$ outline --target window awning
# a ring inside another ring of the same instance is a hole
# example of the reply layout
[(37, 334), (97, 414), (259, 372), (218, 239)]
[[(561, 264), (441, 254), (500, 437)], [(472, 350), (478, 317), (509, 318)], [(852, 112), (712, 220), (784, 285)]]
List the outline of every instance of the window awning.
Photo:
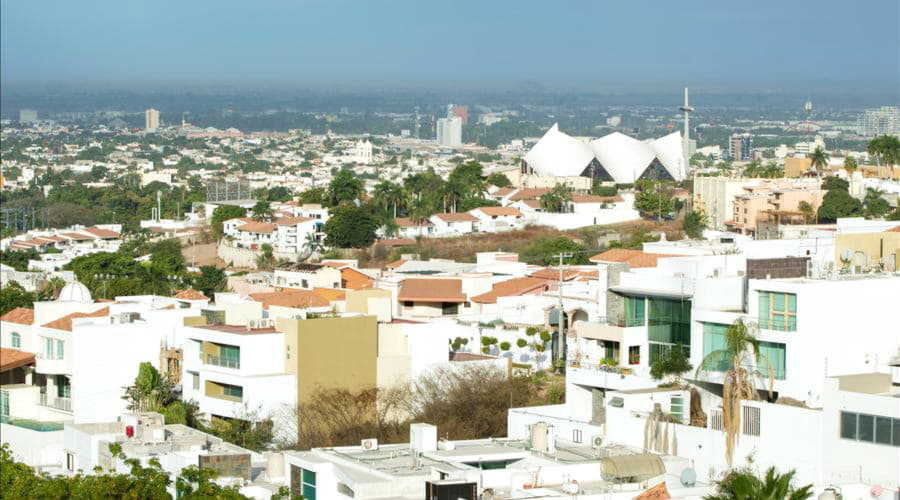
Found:
[(610, 480), (618, 480), (629, 479), (637, 482), (656, 477), (665, 473), (665, 468), (660, 456), (653, 454), (636, 454), (601, 458), (600, 462), (603, 475)]
[(621, 295), (638, 296), (646, 296), (667, 298), (676, 299), (689, 299), (692, 297), (692, 293), (645, 288), (622, 286), (615, 286), (613, 287), (609, 287), (609, 290)]

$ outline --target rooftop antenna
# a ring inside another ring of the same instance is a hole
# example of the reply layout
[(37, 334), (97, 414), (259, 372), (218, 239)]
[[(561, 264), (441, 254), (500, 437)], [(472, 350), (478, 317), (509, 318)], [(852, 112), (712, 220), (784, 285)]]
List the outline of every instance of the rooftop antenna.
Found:
[(690, 129), (689, 124), (689, 114), (694, 111), (694, 108), (689, 105), (688, 88), (685, 86), (684, 93), (684, 105), (679, 108), (684, 114), (683, 152), (683, 173), (686, 175), (690, 165), (690, 144), (689, 133)]

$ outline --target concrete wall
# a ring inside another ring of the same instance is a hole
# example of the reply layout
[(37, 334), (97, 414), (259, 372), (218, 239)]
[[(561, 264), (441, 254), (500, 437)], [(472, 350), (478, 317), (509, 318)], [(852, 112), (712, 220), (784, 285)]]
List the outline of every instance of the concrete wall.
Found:
[(31, 466), (65, 466), (65, 454), (63, 446), (64, 430), (41, 432), (5, 423), (0, 423), (0, 441), (8, 443), (15, 459)]
[(393, 305), (390, 290), (374, 289), (356, 290), (348, 291), (346, 297), (346, 312), (375, 315), (379, 322), (391, 322)]

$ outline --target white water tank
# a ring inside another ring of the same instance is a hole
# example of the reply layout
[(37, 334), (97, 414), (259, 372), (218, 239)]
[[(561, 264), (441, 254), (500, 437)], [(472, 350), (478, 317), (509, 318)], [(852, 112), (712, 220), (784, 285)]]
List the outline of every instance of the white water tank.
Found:
[(432, 452), (437, 450), (437, 429), (434, 425), (422, 423), (415, 423), (410, 425), (410, 447), (414, 453)]
[(536, 451), (551, 453), (555, 453), (555, 431), (554, 426), (545, 422), (538, 422), (531, 427), (531, 448)]

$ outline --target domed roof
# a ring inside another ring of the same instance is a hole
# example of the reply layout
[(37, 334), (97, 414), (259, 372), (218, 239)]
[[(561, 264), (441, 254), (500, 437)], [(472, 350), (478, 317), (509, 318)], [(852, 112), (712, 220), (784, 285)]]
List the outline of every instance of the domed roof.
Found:
[(78, 302), (93, 302), (91, 293), (85, 285), (77, 281), (73, 281), (68, 283), (63, 287), (58, 296), (57, 301)]

